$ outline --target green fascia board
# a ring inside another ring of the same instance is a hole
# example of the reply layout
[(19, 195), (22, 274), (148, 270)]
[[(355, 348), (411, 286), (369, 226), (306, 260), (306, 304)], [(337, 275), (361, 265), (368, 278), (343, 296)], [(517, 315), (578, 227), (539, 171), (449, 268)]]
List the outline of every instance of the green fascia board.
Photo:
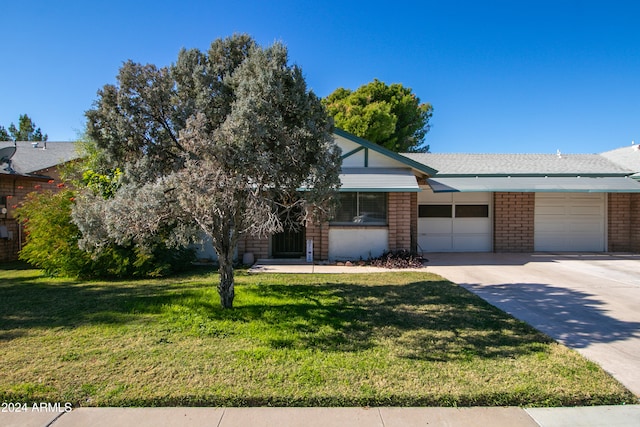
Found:
[(391, 158), (411, 168), (430, 176), (435, 176), (438, 171), (425, 165), (408, 158), (369, 141), (338, 128), (334, 128), (334, 133), (357, 144)]
[[(347, 188), (340, 187), (337, 192), (353, 192), (376, 193), (391, 193), (404, 192), (409, 193), (413, 192), (417, 193), (422, 191), (422, 189), (414, 187), (406, 188), (355, 188), (351, 187)], [(309, 191), (309, 187), (299, 187), (296, 191), (302, 192)]]
[(534, 177), (485, 177), (436, 177), (427, 179), (427, 183), (435, 193), (470, 192), (506, 192), (563, 193), (569, 192), (582, 193), (640, 193), (640, 187), (635, 180), (625, 176), (605, 177), (600, 176), (596, 177), (574, 176), (568, 177), (550, 176), (546, 178)]
[(575, 173), (526, 173), (522, 174), (516, 173), (511, 174), (438, 174), (430, 178), (494, 178), (517, 177), (533, 177), (537, 178), (552, 177), (583, 177), (588, 178), (611, 177), (628, 177), (629, 175), (625, 173), (583, 173), (579, 174)]
[(350, 188), (344, 188), (340, 187), (339, 192), (382, 192), (386, 193), (407, 192), (420, 192), (423, 191), (419, 188), (414, 187), (408, 188)]

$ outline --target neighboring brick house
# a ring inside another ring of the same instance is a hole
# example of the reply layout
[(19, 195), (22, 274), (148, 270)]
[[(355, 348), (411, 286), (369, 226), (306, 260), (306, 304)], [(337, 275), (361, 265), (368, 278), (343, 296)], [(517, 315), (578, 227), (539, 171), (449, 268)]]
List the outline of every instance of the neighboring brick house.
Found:
[(16, 219), (15, 214), (16, 207), (22, 202), (27, 194), (33, 191), (50, 189), (56, 191), (60, 183), (59, 166), (63, 164), (78, 158), (74, 142), (8, 142), (2, 141), (0, 145), (0, 152), (11, 155), (9, 159), (5, 158), (0, 164), (0, 262), (12, 261), (18, 259), (18, 253), (24, 242), (23, 230)]

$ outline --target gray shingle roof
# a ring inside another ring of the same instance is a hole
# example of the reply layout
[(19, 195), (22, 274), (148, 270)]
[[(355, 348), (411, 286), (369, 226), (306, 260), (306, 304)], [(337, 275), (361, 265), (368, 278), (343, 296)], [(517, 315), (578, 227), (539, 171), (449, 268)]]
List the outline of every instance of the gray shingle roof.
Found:
[[(46, 142), (46, 148), (44, 143), (40, 141), (34, 149), (33, 142), (19, 141), (16, 143), (17, 149), (11, 160), (11, 167), (16, 174), (33, 174), (48, 168), (62, 164), (80, 157), (74, 142)], [(1, 141), (0, 148), (13, 146), (15, 142), (9, 141)], [(0, 165), (0, 173), (10, 173), (5, 169), (4, 165)]]
[(616, 163), (603, 156), (596, 154), (563, 154), (559, 156), (555, 154), (470, 154), (409, 153), (403, 154), (413, 160), (438, 170), (437, 176), (463, 176), (538, 175), (598, 175), (602, 176), (611, 175), (629, 175), (637, 171)]
[(635, 172), (640, 172), (640, 145), (632, 145), (601, 153), (602, 156), (619, 165)]

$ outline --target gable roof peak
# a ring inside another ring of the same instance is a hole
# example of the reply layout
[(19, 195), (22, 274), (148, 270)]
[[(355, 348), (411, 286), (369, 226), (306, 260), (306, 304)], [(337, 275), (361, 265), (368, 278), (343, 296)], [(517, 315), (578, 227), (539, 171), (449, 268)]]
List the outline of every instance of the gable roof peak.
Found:
[(408, 157), (401, 153), (397, 153), (377, 144), (338, 128), (334, 128), (334, 134), (360, 146), (368, 150), (371, 150), (396, 161), (407, 167), (426, 175), (431, 176), (435, 175), (438, 171), (429, 165), (416, 161)]

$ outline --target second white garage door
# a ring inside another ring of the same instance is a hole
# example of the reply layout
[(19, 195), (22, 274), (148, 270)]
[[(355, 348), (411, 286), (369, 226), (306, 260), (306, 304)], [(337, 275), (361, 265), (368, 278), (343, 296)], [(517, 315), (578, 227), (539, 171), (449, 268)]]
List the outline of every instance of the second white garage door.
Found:
[(605, 250), (605, 226), (606, 212), (605, 194), (601, 193), (536, 193), (535, 206), (534, 247), (536, 251), (578, 251), (599, 252)]

